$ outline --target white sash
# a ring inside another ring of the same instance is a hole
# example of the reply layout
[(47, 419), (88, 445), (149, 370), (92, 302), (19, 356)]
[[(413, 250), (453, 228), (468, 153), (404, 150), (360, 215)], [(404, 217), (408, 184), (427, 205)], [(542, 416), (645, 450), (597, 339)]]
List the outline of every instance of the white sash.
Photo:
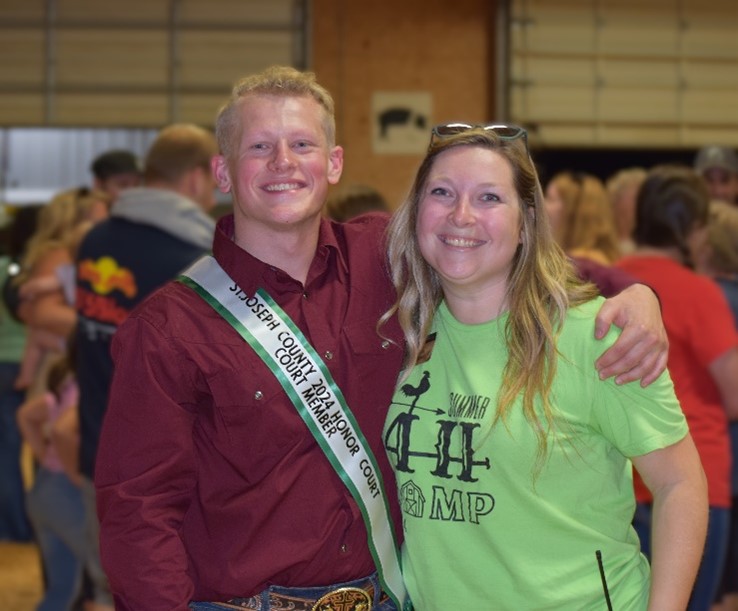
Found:
[(411, 609), (401, 574), (399, 557), (381, 476), (376, 460), (340, 390), (323, 361), (291, 319), (262, 288), (253, 295), (246, 295), (211, 256), (205, 256), (196, 262), (177, 279), (192, 288), (216, 310), (253, 348), (275, 375), (340, 477), (351, 493), (361, 511), (367, 530), (369, 547), (377, 567), (380, 581), (399, 609)]

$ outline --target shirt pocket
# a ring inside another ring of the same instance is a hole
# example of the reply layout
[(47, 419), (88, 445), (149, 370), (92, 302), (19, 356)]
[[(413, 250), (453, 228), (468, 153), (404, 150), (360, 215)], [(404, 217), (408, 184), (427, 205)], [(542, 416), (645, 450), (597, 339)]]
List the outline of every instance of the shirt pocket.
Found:
[(386, 358), (388, 354), (392, 354), (396, 350), (400, 348), (387, 339), (378, 334), (376, 330), (377, 320), (368, 320), (364, 323), (352, 323), (344, 327), (344, 332), (351, 350), (354, 354), (364, 356), (373, 356)]
[(274, 440), (278, 439), (285, 443), (293, 443), (299, 436), (301, 422), (295, 408), (270, 369), (255, 355), (249, 355), (250, 361), (243, 363), (242, 357), (238, 366), (220, 370), (208, 381), (213, 401), (213, 410), (215, 426), (222, 429), (222, 434), (227, 436), (231, 446), (242, 451), (247, 447), (250, 451), (274, 453)]
[(374, 388), (379, 380), (385, 385), (388, 378), (392, 380), (392, 386), (396, 379), (402, 360), (402, 348), (388, 339), (377, 334), (376, 330), (376, 320), (368, 320), (364, 323), (354, 323), (344, 328), (344, 333), (351, 355), (351, 363), (349, 380), (352, 385), (358, 384), (359, 388), (368, 389)]

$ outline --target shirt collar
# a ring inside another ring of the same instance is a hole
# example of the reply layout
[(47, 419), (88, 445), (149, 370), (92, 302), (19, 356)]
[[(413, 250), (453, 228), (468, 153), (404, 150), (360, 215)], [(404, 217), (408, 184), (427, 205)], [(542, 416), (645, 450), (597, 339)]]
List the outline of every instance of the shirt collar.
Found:
[[(217, 223), (213, 245), (213, 254), (228, 275), (248, 294), (253, 294), (258, 288), (266, 286), (273, 288), (275, 283), (292, 290), (302, 290), (302, 284), (288, 276), (286, 272), (258, 259), (237, 245), (234, 240), (234, 224), (233, 213), (220, 218)], [(338, 280), (345, 283), (348, 275), (348, 264), (342, 251), (332, 222), (326, 219), (321, 219), (318, 243), (315, 255), (309, 271), (307, 280), (308, 286), (314, 278), (323, 276), (334, 259)]]

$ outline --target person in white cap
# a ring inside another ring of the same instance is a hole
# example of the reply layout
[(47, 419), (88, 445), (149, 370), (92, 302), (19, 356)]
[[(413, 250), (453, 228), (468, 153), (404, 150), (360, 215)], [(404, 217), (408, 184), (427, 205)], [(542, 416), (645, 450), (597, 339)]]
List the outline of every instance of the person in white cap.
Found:
[(694, 164), (695, 170), (706, 180), (711, 198), (724, 201), (734, 205), (738, 205), (738, 156), (732, 148), (723, 146), (709, 145), (701, 148), (696, 155)]

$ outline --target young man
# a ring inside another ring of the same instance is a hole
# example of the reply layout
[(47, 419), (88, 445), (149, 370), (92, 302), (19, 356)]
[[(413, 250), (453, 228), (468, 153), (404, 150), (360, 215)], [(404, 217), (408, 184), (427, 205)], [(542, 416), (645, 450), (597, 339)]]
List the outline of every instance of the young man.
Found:
[[(402, 605), (405, 596), (398, 575), (391, 519), (397, 524), (401, 513), (392, 491), (395, 482), (381, 443), (382, 426), (403, 356), (401, 333), (394, 319), (376, 333), (377, 322), (394, 301), (383, 242), (387, 216), (375, 213), (341, 225), (321, 218), (328, 185), (338, 183), (343, 167), (343, 150), (336, 145), (332, 98), (309, 74), (278, 66), (240, 81), (217, 118), (216, 133), (221, 151), (212, 164), (220, 190), (232, 193), (234, 214), (218, 221), (211, 257), (197, 263), (180, 282), (169, 283), (129, 316), (112, 341), (115, 373), (98, 455), (96, 481), (101, 529), (101, 554), (119, 609), (253, 608), (353, 608), (360, 603), (381, 611)], [(599, 337), (613, 320), (622, 327), (635, 311), (647, 315), (623, 332), (624, 343), (600, 363), (602, 375), (625, 372), (624, 379), (653, 380), (663, 368), (665, 351), (657, 301), (649, 289), (637, 287), (625, 298), (603, 307)]]

